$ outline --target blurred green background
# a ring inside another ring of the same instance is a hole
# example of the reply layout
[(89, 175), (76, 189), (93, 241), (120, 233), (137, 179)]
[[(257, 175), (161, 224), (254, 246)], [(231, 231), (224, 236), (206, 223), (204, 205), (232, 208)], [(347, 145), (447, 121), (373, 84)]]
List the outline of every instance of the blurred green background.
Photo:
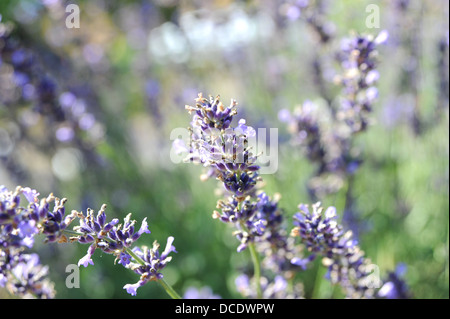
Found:
[[(215, 194), (216, 181), (200, 182), (201, 167), (188, 164), (175, 164), (170, 161), (170, 132), (175, 128), (188, 126), (191, 118), (184, 109), (184, 104), (192, 104), (198, 93), (221, 95), (225, 104), (232, 98), (238, 100), (238, 117), (246, 118), (248, 125), (279, 129), (279, 165), (277, 173), (263, 176), (268, 195), (280, 192), (289, 230), (299, 203), (311, 203), (305, 185), (315, 170), (300, 150), (290, 146), (288, 130), (276, 117), (281, 108), (291, 109), (308, 99), (321, 103), (325, 100), (316, 84), (312, 62), (316, 56), (323, 57), (325, 78), (331, 95), (336, 96), (340, 90), (332, 84), (333, 72), (340, 71), (332, 56), (339, 48), (340, 40), (354, 32), (375, 35), (385, 28), (390, 34), (389, 43), (379, 49), (380, 92), (372, 116), (374, 124), (354, 142), (362, 148), (364, 163), (356, 175), (354, 189), (359, 218), (368, 225), (360, 235), (359, 244), (385, 277), (400, 261), (409, 266), (405, 278), (414, 298), (449, 298), (449, 272), (448, 263), (449, 231), (449, 147), (448, 86), (448, 49), (448, 2), (441, 1), (310, 1), (311, 10), (318, 10), (333, 33), (335, 40), (323, 45), (304, 18), (290, 19), (285, 14), (293, 3), (286, 1), (187, 1), (165, 0), (146, 1), (74, 0), (80, 6), (80, 29), (65, 28), (65, 1), (2, 0), (0, 4), (1, 24), (13, 26), (13, 35), (35, 55), (44, 72), (56, 80), (58, 93), (73, 91), (97, 121), (92, 132), (77, 131), (77, 137), (67, 141), (55, 140), (55, 128), (64, 124), (43, 113), (33, 113), (32, 102), (3, 103), (0, 97), (0, 183), (12, 188), (18, 185), (34, 187), (43, 195), (53, 192), (56, 196), (68, 198), (67, 209), (99, 209), (102, 203), (108, 203), (108, 218), (123, 217), (131, 211), (138, 223), (147, 216), (152, 233), (141, 238), (138, 243), (150, 245), (156, 239), (164, 246), (167, 237), (173, 235), (178, 252), (164, 272), (165, 279), (182, 295), (189, 286), (208, 286), (223, 298), (238, 297), (233, 280), (251, 262), (247, 251), (238, 255), (231, 227), (210, 218), (218, 198)], [(131, 298), (122, 287), (139, 279), (135, 274), (113, 263), (114, 257), (96, 252), (93, 258), (95, 265), (81, 269), (81, 289), (66, 289), (65, 266), (76, 263), (86, 252), (87, 246), (63, 244), (48, 245), (36, 244), (42, 263), (50, 265), (50, 277), (55, 283), (58, 298)], [(317, 261), (313, 267), (299, 276), (304, 283), (306, 298), (342, 297), (323, 277), (322, 267)], [(380, 29), (366, 28), (366, 6), (373, 3), (380, 7)], [(157, 285), (148, 284), (138, 290), (137, 298), (167, 298), (165, 292)], [(323, 199), (323, 206), (335, 205), (342, 212), (346, 187), (336, 194)], [(0, 63), (0, 78), (7, 76), (8, 68)]]

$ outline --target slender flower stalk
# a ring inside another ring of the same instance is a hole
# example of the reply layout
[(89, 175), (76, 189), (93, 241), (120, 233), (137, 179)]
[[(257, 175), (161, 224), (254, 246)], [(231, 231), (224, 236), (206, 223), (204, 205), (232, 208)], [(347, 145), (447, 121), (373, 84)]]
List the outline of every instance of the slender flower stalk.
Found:
[(182, 299), (180, 295), (163, 279), (165, 278), (162, 278), (158, 280), (158, 282), (164, 289), (172, 299)]
[(256, 288), (257, 298), (262, 298), (262, 294), (261, 285), (259, 284), (261, 276), (261, 270), (260, 266), (259, 255), (253, 243), (250, 243), (249, 246), (250, 253), (252, 258), (252, 260), (254, 267), (254, 276), (255, 280), (257, 283)]
[(291, 113), (287, 110), (280, 111), (279, 119), (289, 125), (293, 143), (301, 146), (309, 161), (316, 164), (317, 170), (307, 183), (311, 201), (321, 201), (328, 195), (336, 193), (346, 186), (346, 202), (343, 214), (343, 218), (345, 225), (352, 229), (356, 237), (358, 236), (361, 226), (353, 199), (354, 176), (362, 163), (361, 152), (354, 142), (356, 135), (366, 131), (371, 121), (370, 115), (378, 95), (377, 82), (380, 76), (377, 69), (378, 57), (377, 47), (388, 40), (388, 31), (382, 31), (375, 37), (368, 35), (357, 35), (342, 40), (340, 50), (337, 54), (342, 70), (340, 75), (335, 78), (336, 83), (341, 87), (341, 93), (336, 100), (337, 108), (331, 112), (310, 101), (305, 102)]

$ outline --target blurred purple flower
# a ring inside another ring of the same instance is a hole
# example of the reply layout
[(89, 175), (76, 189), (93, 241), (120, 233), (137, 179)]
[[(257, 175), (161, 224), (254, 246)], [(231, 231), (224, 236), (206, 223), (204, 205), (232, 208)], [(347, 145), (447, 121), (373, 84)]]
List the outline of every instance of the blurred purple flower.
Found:
[(405, 276), (407, 270), (407, 266), (403, 263), (399, 263), (396, 268), (394, 272), (389, 273), (388, 278), (385, 282), (383, 286), (379, 289), (378, 294), (379, 297), (389, 299), (410, 299), (411, 295), (407, 283), (401, 278)]

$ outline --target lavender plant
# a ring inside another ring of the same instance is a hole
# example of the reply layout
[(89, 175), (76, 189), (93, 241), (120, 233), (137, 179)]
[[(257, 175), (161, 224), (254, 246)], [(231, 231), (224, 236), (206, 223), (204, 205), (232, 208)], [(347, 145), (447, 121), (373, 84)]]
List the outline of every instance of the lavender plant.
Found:
[[(236, 280), (237, 289), (246, 297), (269, 298), (302, 298), (302, 287), (300, 283), (290, 284), (294, 277), (294, 272), (303, 270), (318, 256), (322, 256), (324, 265), (328, 267), (328, 277), (332, 283), (341, 285), (348, 298), (373, 298), (375, 291), (368, 281), (370, 274), (370, 262), (359, 248), (351, 233), (345, 231), (336, 221), (337, 217), (335, 208), (331, 207), (324, 212), (319, 203), (314, 205), (311, 213), (306, 205), (299, 205), (301, 212), (294, 216), (294, 227), (290, 236), (301, 238), (301, 245), (297, 245), (288, 237), (281, 212), (278, 207), (278, 194), (273, 201), (263, 192), (258, 190), (257, 182), (261, 180), (257, 173), (259, 169), (254, 156), (246, 143), (248, 136), (254, 135), (254, 129), (245, 125), (245, 120), (240, 120), (236, 128), (231, 123), (236, 112), (235, 100), (226, 109), (218, 97), (205, 99), (200, 93), (195, 107), (187, 106), (188, 111), (195, 112), (192, 123), (189, 160), (200, 163), (209, 169), (207, 177), (215, 177), (222, 182), (228, 197), (218, 201), (217, 208), (222, 211), (213, 211), (213, 218), (232, 224), (235, 229), (234, 234), (239, 241), (238, 253), (249, 248), (254, 266), (254, 275), (251, 280), (245, 273)], [(93, 265), (93, 254), (98, 249), (105, 253), (115, 255), (116, 262), (140, 275), (138, 282), (123, 286), (133, 296), (137, 294), (137, 289), (150, 281), (158, 281), (172, 298), (181, 298), (164, 280), (161, 271), (171, 259), (170, 253), (175, 252), (174, 237), (169, 237), (164, 251), (160, 254), (158, 242), (154, 242), (152, 248), (135, 246), (135, 242), (145, 233), (150, 233), (145, 217), (138, 230), (135, 226), (136, 221), (131, 219), (131, 214), (127, 215), (120, 225), (118, 218), (107, 222), (106, 205), (102, 206), (96, 215), (91, 208), (84, 213), (73, 210), (69, 215), (65, 211), (66, 198), (60, 199), (51, 195), (40, 199), (36, 190), (19, 187), (13, 192), (2, 186), (0, 190), (1, 252), (1, 285), (18, 296), (52, 297), (54, 293), (52, 286), (45, 277), (49, 268), (38, 265), (38, 256), (26, 254), (26, 249), (33, 248), (35, 234), (44, 234), (45, 242), (74, 243), (89, 244), (87, 254), (79, 260), (78, 266)], [(270, 270), (275, 276), (262, 276), (259, 254), (264, 256), (264, 271)], [(28, 207), (20, 206), (22, 194), (28, 201)], [(312, 253), (307, 256), (299, 255), (304, 248)], [(75, 220), (79, 221), (78, 225), (68, 229)], [(242, 163), (236, 162), (237, 158), (245, 159)]]
[[(48, 273), (48, 267), (39, 265), (39, 259), (37, 254), (27, 254), (26, 250), (33, 247), (35, 236), (42, 233), (45, 237), (45, 242), (74, 243), (89, 244), (87, 254), (78, 261), (78, 266), (94, 265), (92, 257), (97, 249), (107, 254), (111, 254), (116, 257), (115, 261), (139, 275), (139, 281), (134, 284), (128, 284), (123, 287), (129, 294), (136, 296), (138, 288), (150, 281), (158, 281), (172, 298), (180, 298), (170, 285), (166, 283), (161, 272), (172, 258), (169, 254), (176, 251), (173, 245), (174, 238), (169, 236), (164, 252), (159, 252), (160, 245), (155, 241), (151, 248), (144, 246), (139, 247), (134, 244), (144, 233), (150, 233), (146, 219), (144, 218), (139, 229), (135, 227), (136, 221), (131, 219), (131, 213), (125, 217), (123, 223), (119, 224), (119, 219), (113, 219), (107, 222), (106, 207), (105, 203), (95, 216), (93, 209), (88, 209), (85, 214), (74, 210), (66, 215), (65, 208), (66, 198), (60, 199), (51, 194), (47, 197), (39, 199), (39, 193), (29, 188), (17, 187), (15, 191), (10, 191), (6, 187), (0, 186), (0, 285), (7, 288), (12, 293), (18, 296), (27, 297), (50, 298), (54, 296), (53, 286), (46, 277)], [(29, 201), (27, 206), (21, 205), (21, 194)], [(76, 220), (80, 223), (69, 230), (69, 226)]]
[[(370, 263), (359, 248), (350, 231), (346, 232), (336, 221), (336, 209), (330, 206), (324, 215), (319, 203), (315, 204), (311, 213), (305, 205), (300, 205), (301, 213), (294, 215), (294, 228), (290, 235), (302, 237), (302, 244), (312, 253), (304, 259), (299, 253), (303, 248), (288, 239), (282, 215), (277, 206), (277, 199), (271, 200), (266, 193), (261, 191), (257, 194), (257, 183), (260, 179), (257, 173), (259, 168), (256, 164), (256, 159), (245, 144), (247, 137), (255, 134), (254, 129), (245, 125), (246, 121), (241, 119), (236, 127), (231, 126), (232, 116), (236, 115), (236, 103), (233, 99), (228, 108), (221, 103), (219, 97), (206, 99), (200, 93), (195, 106), (185, 106), (190, 113), (194, 113), (190, 128), (191, 134), (189, 153), (187, 160), (202, 164), (208, 168), (207, 177), (214, 177), (221, 181), (228, 195), (226, 199), (219, 200), (217, 206), (221, 211), (213, 211), (213, 218), (232, 224), (235, 229), (234, 234), (240, 242), (236, 251), (240, 252), (248, 247), (251, 253), (254, 269), (253, 281), (245, 273), (236, 280), (237, 289), (246, 297), (269, 298), (301, 297), (301, 289), (288, 293), (283, 287), (287, 286), (287, 280), (293, 280), (293, 273), (306, 269), (309, 263), (319, 255), (323, 257), (323, 261), (330, 271), (328, 277), (332, 283), (340, 283), (348, 297), (357, 298), (370, 298), (374, 296), (374, 290), (367, 282), (371, 271), (367, 267)], [(264, 270), (271, 269), (275, 275), (272, 283), (267, 277), (261, 276), (259, 252), (265, 256)], [(182, 141), (178, 140), (173, 145), (180, 151), (188, 149)], [(239, 158), (244, 160), (238, 163)]]
[[(352, 141), (357, 133), (366, 130), (370, 120), (369, 115), (378, 94), (375, 84), (379, 78), (379, 73), (376, 69), (377, 53), (376, 46), (385, 42), (388, 36), (383, 30), (375, 39), (370, 36), (356, 36), (343, 41), (341, 50), (338, 55), (343, 71), (342, 75), (336, 78), (336, 82), (342, 86), (342, 93), (338, 98), (339, 105), (336, 112), (336, 116), (320, 107), (314, 102), (306, 101), (292, 113), (285, 109), (281, 110), (279, 114), (279, 119), (288, 124), (294, 143), (302, 146), (308, 159), (312, 162), (317, 164), (317, 170), (309, 185), (313, 200), (321, 198), (325, 195), (338, 191), (344, 184), (345, 179), (356, 171), (362, 160), (355, 155), (360, 153), (353, 145)], [(336, 181), (330, 184), (330, 179)]]
[[(230, 106), (225, 107), (219, 97), (206, 99), (199, 93), (195, 106), (185, 106), (189, 113), (194, 113), (190, 128), (191, 132), (191, 137), (188, 160), (202, 164), (209, 169), (205, 177), (214, 177), (221, 181), (229, 195), (224, 199), (218, 201), (217, 206), (220, 211), (215, 210), (212, 215), (214, 219), (218, 219), (225, 223), (231, 223), (235, 229), (234, 234), (241, 244), (236, 248), (239, 253), (248, 247), (250, 251), (254, 265), (254, 275), (259, 283), (260, 271), (260, 261), (254, 245), (256, 238), (262, 236), (267, 224), (267, 219), (258, 212), (258, 196), (256, 192), (256, 185), (260, 178), (258, 173), (259, 167), (256, 163), (256, 157), (248, 147), (248, 137), (256, 134), (253, 128), (245, 125), (245, 120), (240, 120), (238, 126), (234, 128), (230, 125), (236, 112), (236, 101), (232, 100)], [(258, 283), (257, 294), (261, 297), (260, 285)]]

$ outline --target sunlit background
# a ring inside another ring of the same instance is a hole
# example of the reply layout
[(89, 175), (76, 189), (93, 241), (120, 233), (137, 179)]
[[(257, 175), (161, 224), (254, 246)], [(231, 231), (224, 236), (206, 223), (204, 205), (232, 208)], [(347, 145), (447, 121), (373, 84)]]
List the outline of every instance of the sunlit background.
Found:
[[(217, 202), (216, 181), (200, 181), (201, 167), (170, 162), (171, 130), (188, 126), (191, 119), (183, 105), (193, 103), (198, 93), (220, 95), (226, 103), (232, 98), (238, 101), (239, 118), (246, 118), (248, 124), (258, 128), (279, 128), (279, 165), (277, 173), (263, 176), (267, 194), (281, 193), (280, 204), (287, 216), (289, 229), (298, 204), (312, 202), (306, 184), (316, 170), (300, 149), (292, 146), (286, 124), (277, 119), (281, 109), (291, 109), (309, 99), (323, 106), (341, 91), (332, 81), (340, 71), (336, 59), (342, 39), (357, 33), (377, 35), (381, 30), (389, 31), (389, 40), (379, 50), (379, 96), (371, 116), (374, 123), (355, 140), (363, 153), (364, 163), (355, 176), (354, 191), (360, 229), (359, 244), (378, 267), (383, 278), (401, 262), (408, 266), (404, 278), (415, 298), (448, 298), (449, 196), (449, 152), (448, 81), (449, 9), (447, 1), (323, 1), (139, 0), (120, 1), (102, 0), (0, 0), (0, 52), (3, 44), (1, 34), (11, 33), (19, 52), (12, 61), (0, 61), (0, 183), (13, 190), (18, 185), (33, 187), (43, 196), (53, 192), (56, 196), (68, 198), (67, 210), (99, 209), (106, 202), (109, 218), (122, 218), (130, 211), (138, 222), (147, 216), (151, 233), (142, 237), (138, 243), (150, 245), (155, 239), (163, 243), (168, 236), (174, 236), (177, 252), (163, 274), (181, 295), (190, 287), (208, 286), (223, 298), (240, 298), (233, 280), (250, 265), (248, 252), (236, 253), (238, 243), (227, 225), (210, 218)], [(120, 265), (114, 265), (114, 257), (96, 252), (93, 258), (95, 266), (81, 267), (80, 289), (65, 288), (66, 266), (77, 262), (86, 252), (87, 246), (64, 244), (43, 245), (38, 241), (34, 248), (41, 257), (41, 262), (50, 266), (50, 277), (55, 283), (58, 298), (130, 298), (122, 286), (137, 281), (136, 275)], [(339, 298), (343, 295), (325, 279), (322, 265), (318, 262), (300, 275), (307, 298)], [(66, 28), (66, 7), (70, 2), (80, 7), (80, 28)], [(140, 289), (137, 298), (167, 298), (160, 286), (149, 283)], [(324, 206), (334, 205), (342, 212), (346, 189), (345, 185), (336, 193), (321, 199)], [(380, 8), (380, 28), (367, 28), (367, 6), (374, 3)], [(320, 25), (331, 38), (324, 42), (313, 25)], [(23, 69), (14, 70), (11, 64), (20, 62)]]

